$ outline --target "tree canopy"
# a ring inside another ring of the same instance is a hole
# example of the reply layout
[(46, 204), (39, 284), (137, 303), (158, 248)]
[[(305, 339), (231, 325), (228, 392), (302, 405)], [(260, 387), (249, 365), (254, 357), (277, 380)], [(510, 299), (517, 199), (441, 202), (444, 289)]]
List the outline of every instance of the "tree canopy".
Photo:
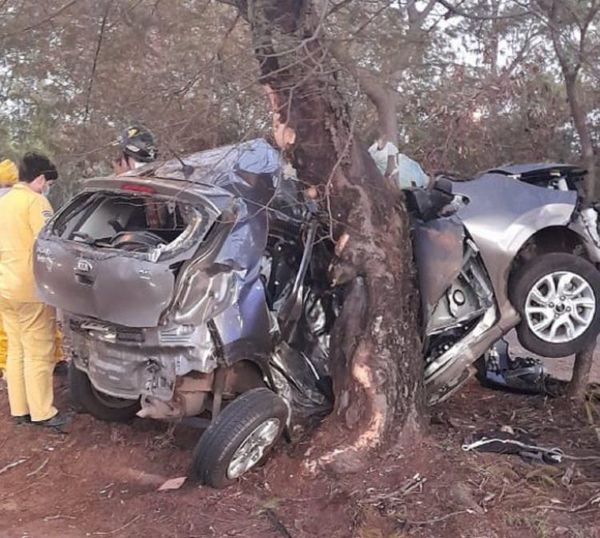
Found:
[[(467, 175), (501, 163), (528, 160), (580, 160), (581, 143), (569, 104), (559, 53), (577, 74), (578, 95), (594, 149), (598, 139), (597, 79), (600, 73), (597, 2), (571, 2), (495, 0), (468, 0), (455, 6), (450, 2), (360, 0), (329, 2), (324, 21), (347, 97), (353, 106), (357, 132), (370, 143), (377, 127), (377, 114), (361, 82), (373, 78), (395, 97), (398, 143), (404, 152), (420, 161), (427, 171), (450, 170)], [(6, 0), (0, 3), (0, 154), (13, 157), (32, 147), (46, 150), (58, 160), (64, 175), (71, 180), (105, 171), (115, 151), (111, 145), (121, 128), (131, 121), (142, 121), (157, 133), (164, 156), (266, 134), (270, 128), (264, 96), (255, 83), (257, 74), (250, 37), (233, 8), (210, 0), (163, 1), (145, 0), (64, 1)]]

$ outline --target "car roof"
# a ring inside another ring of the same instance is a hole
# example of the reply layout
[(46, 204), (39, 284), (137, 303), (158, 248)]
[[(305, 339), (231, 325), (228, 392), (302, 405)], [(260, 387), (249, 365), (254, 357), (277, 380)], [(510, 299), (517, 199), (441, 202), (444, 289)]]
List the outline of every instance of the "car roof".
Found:
[(222, 186), (239, 181), (239, 172), (244, 172), (252, 174), (277, 174), (281, 167), (280, 153), (263, 139), (255, 139), (249, 141), (207, 150), (167, 160), (153, 162), (121, 175), (121, 177), (136, 177), (164, 179), (193, 182)]
[(552, 175), (556, 173), (563, 174), (565, 173), (575, 175), (583, 175), (588, 172), (579, 166), (563, 163), (539, 162), (541, 163), (534, 163), (507, 165), (488, 170), (484, 173), (496, 173), (506, 175), (514, 176), (518, 178), (542, 175)]

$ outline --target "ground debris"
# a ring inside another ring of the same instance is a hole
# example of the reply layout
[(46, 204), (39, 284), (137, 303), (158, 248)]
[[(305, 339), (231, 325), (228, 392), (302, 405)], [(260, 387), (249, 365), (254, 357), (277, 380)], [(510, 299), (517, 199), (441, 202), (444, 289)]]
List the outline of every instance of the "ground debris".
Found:
[(528, 508), (527, 510), (554, 510), (573, 513), (578, 512), (588, 507), (593, 506), (600, 508), (600, 490), (587, 500), (585, 502), (570, 508), (568, 507), (562, 506), (557, 503), (556, 505), (540, 505)]
[(59, 514), (55, 514), (57, 515), (50, 516), (46, 516), (42, 519), (46, 522), (54, 520), (63, 519), (68, 519), (73, 520), (77, 519), (76, 517), (67, 515)]
[(473, 512), (469, 510), (459, 510), (453, 512), (428, 519), (427, 520), (417, 521), (406, 520), (400, 521), (403, 525), (410, 526), (424, 526), (431, 525), (437, 523), (442, 522), (453, 517), (463, 514), (472, 514)]
[(34, 470), (27, 474), (26, 476), (29, 477), (33, 476), (40, 472), (45, 468), (48, 463), (50, 458), (48, 456), (42, 463), (41, 465)]
[(165, 481), (158, 489), (158, 491), (162, 491), (175, 490), (179, 489), (183, 486), (187, 479), (186, 475), (181, 477), (172, 478)]
[(28, 460), (28, 458), (22, 458), (20, 459), (15, 461), (4, 466), (4, 467), (0, 468), (0, 474), (2, 474), (10, 470), (11, 469), (16, 467), (20, 465)]
[(561, 483), (566, 487), (570, 487), (572, 483), (575, 472), (575, 464), (571, 463), (567, 468), (561, 479)]
[(482, 514), (486, 512), (477, 502), (471, 489), (468, 485), (463, 482), (458, 482), (451, 488), (450, 493), (453, 499), (461, 506), (467, 510), (475, 513)]
[[(332, 477), (321, 473), (308, 479), (302, 472), (304, 445), (297, 452), (277, 451), (270, 463), (225, 490), (185, 486), (173, 491), (156, 491), (163, 483), (186, 474), (198, 433), (179, 426), (174, 434), (176, 446), (153, 451), (154, 459), (149, 459), (146, 441), (164, 432), (164, 425), (143, 421), (119, 428), (119, 442), (112, 443), (109, 427), (82, 414), (67, 441), (47, 437), (28, 427), (16, 431), (9, 419), (0, 422), (3, 465), (27, 458), (15, 471), (0, 475), (0, 536), (22, 536), (26, 520), (28, 535), (103, 538), (134, 536), (241, 536), (245, 538), (318, 536), (370, 538), (430, 537), (501, 538), (508, 536), (590, 536), (600, 513), (600, 468), (593, 459), (568, 460), (558, 465), (531, 465), (525, 461), (496, 454), (464, 452), (459, 445), (468, 433), (510, 425), (514, 432), (529, 431), (536, 442), (548, 447), (559, 440), (567, 453), (587, 459), (599, 453), (600, 445), (595, 429), (600, 422), (590, 427), (584, 407), (551, 399), (536, 409), (532, 402), (542, 398), (491, 393), (472, 383), (444, 405), (444, 413), (460, 420), (436, 425), (413, 445), (374, 462), (365, 474)], [(465, 496), (452, 490), (460, 482), (469, 490)], [(6, 395), (0, 392), (0, 404), (7, 406)], [(554, 530), (562, 528), (572, 529), (566, 534)], [(68, 405), (58, 397), (59, 407)], [(45, 491), (57, 492), (51, 495), (41, 495)], [(550, 413), (554, 423), (545, 420)], [(570, 464), (576, 464), (571, 477)], [(473, 404), (485, 400), (485, 406)]]
[[(417, 489), (420, 494), (423, 490), (423, 487), (427, 479), (418, 473), (412, 477), (404, 481), (400, 487), (391, 489), (391, 490), (382, 491), (377, 488), (368, 488), (364, 497), (359, 500), (359, 504), (381, 505), (383, 502), (388, 503), (392, 503), (401, 501), (406, 496)], [(356, 495), (358, 491), (353, 494)]]
[(129, 527), (138, 520), (142, 517), (140, 513), (138, 515), (131, 519), (130, 521), (123, 525), (117, 528), (110, 531), (97, 531), (91, 533), (94, 535), (113, 535), (124, 530)]
[(275, 512), (271, 509), (266, 509), (261, 512), (266, 516), (266, 517), (272, 525), (274, 529), (282, 536), (285, 538), (292, 538), (292, 536), (285, 526), (281, 521)]

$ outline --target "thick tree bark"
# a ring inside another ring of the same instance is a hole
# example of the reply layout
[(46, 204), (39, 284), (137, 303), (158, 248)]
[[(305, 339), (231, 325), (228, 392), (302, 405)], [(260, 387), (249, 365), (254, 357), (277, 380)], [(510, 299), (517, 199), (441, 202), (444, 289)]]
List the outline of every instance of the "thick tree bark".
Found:
[(566, 71), (563, 67), (563, 73), (565, 81), (565, 87), (574, 125), (580, 141), (582, 161), (588, 172), (586, 179), (586, 194), (589, 201), (594, 201), (596, 192), (596, 166), (593, 143), (587, 122), (587, 116), (579, 96), (578, 87), (578, 80), (577, 73)]
[(398, 131), (397, 108), (398, 97), (397, 92), (387, 87), (371, 73), (366, 70), (358, 68), (357, 75), (361, 88), (367, 95), (376, 108), (378, 117), (378, 123), (381, 135), (386, 141), (391, 142), (398, 147)]
[(423, 407), (421, 346), (417, 334), (418, 305), (413, 284), (412, 255), (407, 215), (399, 201), (399, 195), (387, 187), (363, 145), (355, 137), (348, 108), (337, 85), (336, 68), (327, 50), (321, 46), (323, 20), (312, 0), (255, 0), (237, 2), (238, 7), (250, 25), (261, 70), (261, 82), (267, 90), (273, 110), (276, 139), (296, 169), (299, 179), (311, 187), (309, 191), (329, 213), (331, 233), (336, 245), (337, 258), (333, 266), (331, 278), (335, 284), (347, 286), (347, 293), (343, 308), (332, 335), (331, 360), (336, 405), (327, 430), (333, 432), (331, 450), (320, 462), (334, 464), (337, 469), (356, 469), (365, 463), (365, 454), (398, 439), (399, 434), (416, 431)]
[(591, 369), (593, 363), (595, 344), (585, 349), (576, 355), (575, 358), (572, 378), (567, 388), (567, 395), (576, 400), (583, 401), (585, 397)]

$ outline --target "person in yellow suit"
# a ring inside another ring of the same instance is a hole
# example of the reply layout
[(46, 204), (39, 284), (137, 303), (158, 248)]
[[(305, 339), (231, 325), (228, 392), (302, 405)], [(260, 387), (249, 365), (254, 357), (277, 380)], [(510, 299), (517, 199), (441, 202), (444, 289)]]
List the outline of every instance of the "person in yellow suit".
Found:
[(15, 164), (10, 160), (7, 159), (0, 161), (0, 197), (4, 194), (9, 191), (12, 186), (18, 181), (18, 170)]
[[(9, 192), (13, 185), (18, 182), (18, 170), (13, 161), (6, 159), (0, 161), (0, 197)], [(6, 368), (7, 346), (7, 340), (0, 318), (0, 378), (2, 378)], [(66, 369), (64, 365), (66, 364), (63, 357), (60, 344), (61, 340), (61, 336), (57, 330), (55, 338), (55, 356), (57, 363), (55, 369), (55, 373), (63, 373)]]
[(55, 318), (53, 309), (41, 302), (37, 296), (33, 272), (34, 243), (37, 235), (45, 223), (52, 216), (52, 208), (44, 195), (52, 182), (58, 178), (56, 168), (47, 157), (29, 152), (23, 158), (19, 166), (19, 182), (0, 198), (0, 315), (8, 339), (7, 382), (10, 410), (15, 422), (59, 429), (67, 424), (68, 417), (58, 412), (53, 403), (53, 385)]
[[(18, 180), (18, 170), (15, 164), (10, 160), (6, 159), (1, 161), (0, 162), (0, 197), (7, 193), (10, 189)], [(0, 319), (0, 376), (1, 378), (6, 367), (7, 342), (1, 321)]]

